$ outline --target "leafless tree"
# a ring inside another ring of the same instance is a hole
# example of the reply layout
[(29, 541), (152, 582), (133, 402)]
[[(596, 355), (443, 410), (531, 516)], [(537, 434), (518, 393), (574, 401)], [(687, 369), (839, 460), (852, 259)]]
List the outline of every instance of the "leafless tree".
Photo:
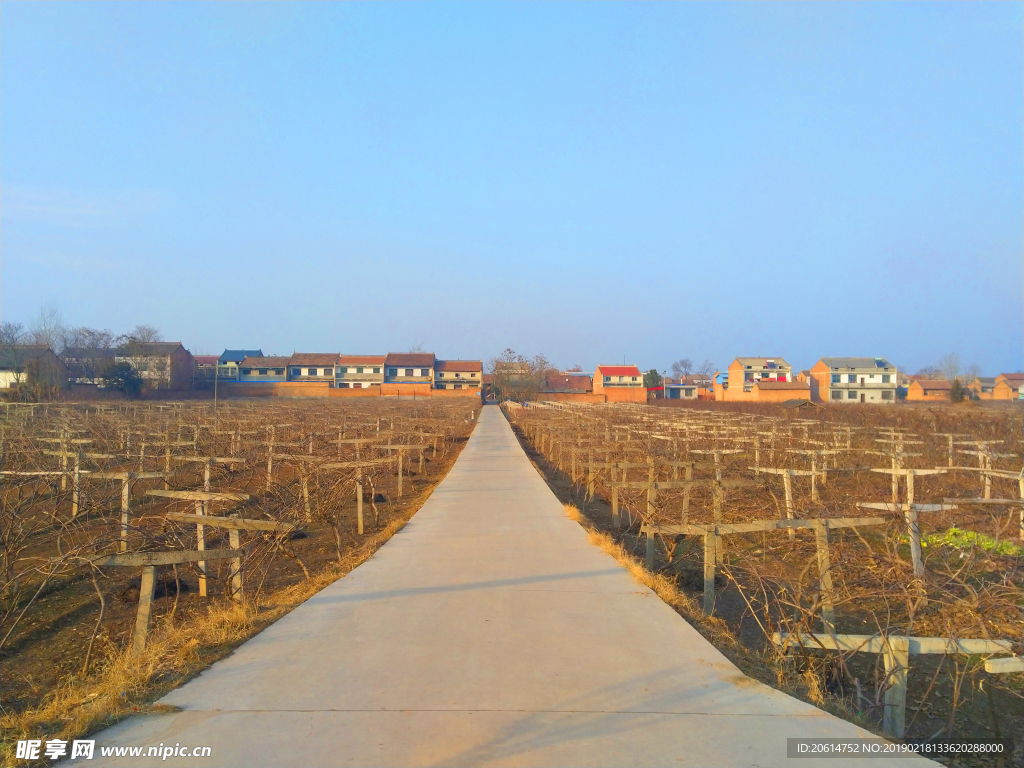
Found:
[(714, 363), (709, 359), (705, 359), (697, 370), (698, 373), (708, 377), (713, 376), (717, 369)]
[(24, 343), (26, 336), (25, 328), (22, 323), (8, 321), (4, 321), (0, 327), (0, 344), (7, 345), (14, 345)]
[(945, 379), (952, 381), (958, 378), (961, 368), (961, 360), (959, 354), (952, 352), (941, 357), (938, 362), (937, 367)]
[(916, 375), (925, 377), (931, 379), (943, 378), (943, 373), (939, 367), (932, 365), (922, 367), (918, 370)]
[(964, 381), (970, 383), (977, 379), (981, 374), (981, 367), (976, 363), (972, 363), (964, 370)]
[(63, 318), (58, 308), (54, 305), (50, 304), (41, 307), (29, 330), (28, 339), (33, 344), (49, 347), (58, 354), (63, 351), (67, 329), (64, 323)]
[(688, 358), (681, 358), (671, 364), (671, 369), (674, 375), (678, 377), (684, 377), (690, 375), (693, 368), (693, 362)]
[(127, 340), (139, 342), (157, 342), (162, 341), (162, 335), (158, 329), (153, 326), (143, 324), (139, 324), (130, 332), (126, 336)]

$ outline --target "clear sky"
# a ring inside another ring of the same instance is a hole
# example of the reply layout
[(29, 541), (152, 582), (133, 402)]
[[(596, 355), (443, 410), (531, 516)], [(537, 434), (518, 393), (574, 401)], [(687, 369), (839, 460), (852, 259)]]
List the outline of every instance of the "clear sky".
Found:
[(507, 347), (566, 366), (626, 361), (662, 369), (681, 356), (725, 366), (736, 355), (780, 355), (801, 369), (825, 355), (884, 356), (912, 371), (953, 350), (991, 374), (1021, 368), (1024, 331), (1024, 26), (1021, 3), (721, 4), (4, 3), (0, 9), (0, 162), (3, 319), (29, 322), (42, 304), (54, 304), (69, 322), (120, 331), (148, 322), (197, 353), (258, 346), (268, 353), (405, 351), (416, 342), (440, 357), (489, 358)]

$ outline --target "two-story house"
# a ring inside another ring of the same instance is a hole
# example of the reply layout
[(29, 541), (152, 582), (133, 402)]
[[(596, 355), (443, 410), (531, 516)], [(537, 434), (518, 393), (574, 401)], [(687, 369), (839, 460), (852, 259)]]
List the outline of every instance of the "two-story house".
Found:
[(714, 391), (716, 400), (729, 401), (751, 401), (759, 399), (759, 394), (754, 388), (755, 383), (789, 383), (793, 382), (792, 366), (780, 357), (737, 357), (728, 367), (725, 381), (719, 382), (719, 373), (715, 375)]
[(219, 357), (217, 361), (217, 378), (222, 381), (234, 381), (239, 380), (239, 368), (242, 361), (248, 357), (257, 358), (265, 356), (261, 349), (249, 350), (243, 350), (239, 349), (233, 350), (225, 349), (223, 353)]
[(114, 350), (114, 363), (129, 362), (142, 378), (144, 387), (151, 389), (187, 390), (194, 386), (195, 364), (192, 354), (179, 342), (151, 342), (129, 341), (121, 347)]
[(1001, 373), (995, 380), (992, 392), (992, 399), (997, 400), (1019, 400), (1021, 390), (1024, 385), (1024, 373)]
[(325, 382), (333, 387), (335, 383), (335, 369), (337, 361), (340, 357), (339, 353), (294, 353), (288, 360), (288, 381), (294, 381), (311, 383), (316, 382)]
[(593, 376), (593, 394), (605, 396), (606, 402), (638, 402), (645, 403), (647, 399), (647, 390), (644, 384), (642, 374), (636, 365), (598, 365)]
[(432, 387), (434, 380), (435, 354), (431, 353), (388, 353), (385, 359), (385, 382), (391, 384), (426, 384)]
[(287, 373), (290, 358), (281, 356), (247, 356), (238, 364), (238, 383), (269, 383), (284, 382), (288, 380)]
[(383, 384), (386, 355), (340, 355), (336, 361), (335, 384), (337, 388), (365, 389)]
[(891, 404), (896, 403), (897, 369), (884, 358), (849, 357), (820, 358), (810, 370), (809, 381), (812, 399), (818, 402), (841, 403), (864, 403)]
[(450, 360), (436, 360), (434, 367), (434, 388), (440, 390), (450, 390), (471, 389), (480, 391), (482, 384), (482, 361)]

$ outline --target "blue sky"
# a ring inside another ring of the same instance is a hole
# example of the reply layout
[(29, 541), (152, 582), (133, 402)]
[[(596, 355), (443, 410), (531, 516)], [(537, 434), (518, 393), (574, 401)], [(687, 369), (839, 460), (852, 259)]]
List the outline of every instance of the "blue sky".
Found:
[(489, 358), (507, 347), (569, 366), (622, 361), (663, 369), (682, 355), (724, 366), (736, 355), (779, 354), (799, 368), (831, 355), (883, 355), (912, 371), (952, 351), (990, 373), (1021, 369), (1024, 328), (1024, 71), (1022, 3), (629, 4), (3, 3), (0, 9), (1, 316), (29, 323), (42, 304), (57, 305), (68, 322), (121, 331), (146, 322), (198, 353), (259, 346), (267, 353), (404, 351), (417, 342), (442, 357)]

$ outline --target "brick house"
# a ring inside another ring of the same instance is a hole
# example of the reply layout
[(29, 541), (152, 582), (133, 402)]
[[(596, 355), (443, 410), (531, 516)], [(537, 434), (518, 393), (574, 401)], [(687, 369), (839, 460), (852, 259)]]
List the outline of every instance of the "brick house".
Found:
[(193, 355), (196, 367), (195, 381), (197, 386), (201, 383), (205, 386), (212, 384), (217, 373), (218, 365), (218, 356), (210, 355)]
[(255, 358), (264, 357), (264, 354), (261, 349), (249, 350), (245, 350), (237, 349), (233, 350), (225, 349), (218, 359), (218, 369), (217, 378), (222, 381), (233, 381), (238, 380), (240, 363), (247, 357)]
[(997, 400), (1015, 400), (1019, 399), (1022, 385), (1024, 385), (1024, 373), (1004, 373), (996, 377), (992, 392), (992, 399)]
[(388, 353), (385, 359), (385, 382), (392, 384), (426, 384), (431, 388), (434, 383), (434, 368), (436, 359), (433, 353)]
[(46, 386), (55, 386), (63, 389), (69, 386), (69, 374), (67, 365), (47, 346), (39, 345), (5, 345), (0, 348), (0, 389), (8, 389), (21, 384), (36, 383)]
[(892, 404), (896, 402), (897, 368), (883, 358), (849, 357), (822, 358), (810, 369), (809, 381), (812, 399), (817, 402), (842, 403), (865, 403)]
[(333, 387), (335, 383), (335, 369), (337, 361), (340, 357), (339, 353), (295, 353), (289, 358), (287, 370), (288, 381), (307, 382), (325, 382)]
[(811, 400), (811, 389), (809, 384), (796, 381), (779, 381), (766, 378), (755, 381), (750, 394), (752, 400), (759, 402), (781, 403), (796, 400)]
[(943, 378), (938, 380), (919, 378), (914, 378), (907, 389), (907, 401), (948, 401), (950, 396), (951, 383)]
[(131, 364), (141, 377), (145, 388), (155, 389), (187, 390), (193, 388), (195, 377), (195, 361), (191, 353), (179, 342), (146, 342), (132, 341), (114, 350), (114, 364), (125, 362)]
[(264, 356), (248, 356), (239, 362), (238, 369), (238, 383), (267, 383), (284, 382), (288, 380), (287, 373), (290, 358), (281, 356)]
[(593, 376), (593, 394), (598, 395), (603, 395), (607, 402), (647, 402), (647, 390), (644, 384), (642, 374), (636, 365), (598, 365)]
[(382, 385), (384, 381), (384, 371), (386, 356), (382, 355), (340, 355), (336, 362), (335, 387), (345, 389), (364, 389)]
[(471, 389), (477, 392), (482, 391), (482, 361), (446, 360), (436, 360), (434, 367), (434, 388), (440, 390), (452, 390)]
[(993, 392), (996, 382), (996, 377), (981, 377), (979, 376), (965, 386), (971, 391), (972, 396), (980, 400), (989, 400), (993, 399)]
[(719, 373), (715, 373), (714, 398), (721, 401), (752, 401), (758, 399), (753, 390), (754, 384), (761, 381), (770, 382), (792, 382), (792, 368), (782, 357), (737, 357), (728, 368), (725, 382), (719, 382)]

